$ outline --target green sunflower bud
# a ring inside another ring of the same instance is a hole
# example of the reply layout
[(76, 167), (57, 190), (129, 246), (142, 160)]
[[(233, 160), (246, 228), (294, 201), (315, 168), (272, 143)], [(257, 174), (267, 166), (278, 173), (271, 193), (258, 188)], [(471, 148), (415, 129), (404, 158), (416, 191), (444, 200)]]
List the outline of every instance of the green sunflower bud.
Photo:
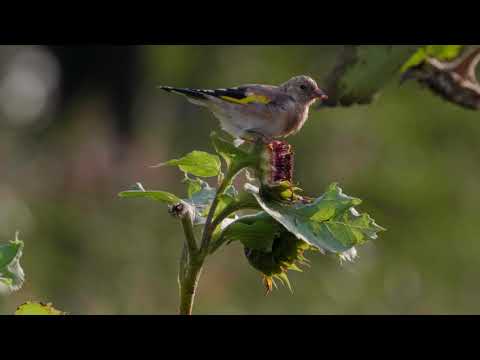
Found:
[(311, 249), (311, 246), (303, 241), (298, 239), (292, 234), (287, 231), (282, 231), (273, 239), (272, 251), (267, 252), (250, 248), (245, 245), (244, 252), (250, 265), (263, 274), (263, 282), (266, 288), (267, 294), (271, 292), (274, 284), (275, 288), (276, 286), (274, 279), (278, 279), (282, 284), (286, 285), (292, 290), (287, 274), (288, 270), (302, 271), (298, 266), (308, 264), (308, 260), (304, 256), (305, 251)]
[(299, 195), (298, 192), (304, 191), (301, 188), (294, 186), (291, 182), (287, 181), (282, 181), (275, 184), (270, 185), (262, 184), (260, 188), (260, 196), (265, 199), (273, 200), (281, 202), (288, 202), (290, 203), (295, 202), (308, 203), (312, 200), (307, 197)]

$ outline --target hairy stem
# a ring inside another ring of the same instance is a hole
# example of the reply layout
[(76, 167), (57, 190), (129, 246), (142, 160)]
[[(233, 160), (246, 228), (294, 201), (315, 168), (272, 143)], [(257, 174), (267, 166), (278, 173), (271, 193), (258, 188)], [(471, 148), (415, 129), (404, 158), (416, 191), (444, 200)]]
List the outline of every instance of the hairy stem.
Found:
[(198, 250), (194, 232), (193, 229), (193, 222), (191, 214), (188, 211), (182, 218), (182, 223), (184, 231), (187, 246), (189, 255), (190, 254), (195, 254)]
[(190, 211), (186, 211), (181, 216), (182, 224), (185, 236), (185, 241), (180, 261), (178, 279), (180, 291), (180, 300), (179, 315), (191, 315), (196, 289), (200, 276), (205, 256), (200, 253), (197, 247), (197, 243), (193, 229), (193, 225), (192, 216)]
[(198, 258), (198, 255), (192, 256), (187, 255), (188, 257), (186, 266), (184, 273), (179, 275), (183, 278), (180, 281), (180, 300), (179, 315), (191, 315), (197, 286), (201, 274), (203, 263), (204, 257)]
[[(223, 193), (230, 183), (234, 175), (226, 176), (223, 180), (217, 191), (209, 211), (204, 228), (201, 246), (198, 250), (193, 229), (193, 223), (191, 213), (187, 211), (182, 217), (182, 223), (186, 240), (186, 259), (181, 260), (179, 275), (180, 295), (180, 304), (179, 313), (182, 315), (191, 315), (192, 311), (195, 294), (205, 258), (208, 254), (208, 250), (214, 228), (212, 223), (215, 212), (219, 202), (219, 195)], [(182, 253), (182, 258), (185, 256)]]
[(227, 212), (222, 212), (215, 220), (214, 217), (221, 195), (244, 166), (229, 170), (219, 186), (214, 199), (209, 210), (204, 227), (200, 249), (198, 249), (193, 230), (192, 214), (188, 210), (182, 217), (182, 223), (186, 240), (184, 250), (180, 264), (179, 276), (180, 296), (180, 304), (179, 313), (182, 315), (191, 315), (196, 291), (204, 262), (206, 257), (209, 253), (212, 236), (215, 229), (224, 218), (228, 216)]

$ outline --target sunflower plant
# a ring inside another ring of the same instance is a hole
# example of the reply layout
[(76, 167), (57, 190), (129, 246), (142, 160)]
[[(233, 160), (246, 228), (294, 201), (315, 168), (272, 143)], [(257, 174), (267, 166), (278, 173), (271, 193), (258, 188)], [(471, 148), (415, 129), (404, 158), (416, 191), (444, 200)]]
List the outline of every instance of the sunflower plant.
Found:
[[(294, 165), (293, 147), (286, 142), (277, 140), (267, 143), (262, 141), (236, 146), (228, 135), (214, 132), (210, 136), (216, 154), (194, 151), (180, 158), (168, 161), (158, 166), (177, 166), (184, 174), (187, 196), (183, 198), (168, 192), (146, 189), (138, 182), (133, 189), (121, 192), (119, 196), (123, 198), (146, 198), (166, 204), (169, 213), (182, 223), (185, 240), (179, 266), (178, 280), (180, 292), (179, 314), (191, 314), (196, 290), (205, 260), (223, 246), (237, 241), (242, 244), (249, 264), (260, 273), (267, 294), (279, 283), (292, 289), (287, 275), (288, 271), (302, 271), (301, 267), (308, 264), (305, 254), (310, 251), (338, 257), (339, 261), (353, 261), (356, 256), (356, 247), (372, 239), (376, 239), (379, 232), (384, 230), (367, 214), (358, 212), (355, 207), (361, 204), (361, 200), (344, 194), (338, 184), (331, 184), (323, 194), (317, 197), (307, 197), (293, 181)], [(242, 189), (234, 187), (233, 180), (245, 170), (247, 180)], [(216, 178), (216, 188), (206, 183), (205, 178)]]

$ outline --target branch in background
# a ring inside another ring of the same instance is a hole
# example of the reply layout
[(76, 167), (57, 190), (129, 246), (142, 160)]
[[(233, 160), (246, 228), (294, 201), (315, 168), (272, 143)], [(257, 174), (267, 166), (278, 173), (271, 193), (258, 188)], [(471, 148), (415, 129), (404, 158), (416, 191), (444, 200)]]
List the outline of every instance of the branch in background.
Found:
[(414, 79), (424, 86), (428, 87), (433, 93), (448, 101), (468, 109), (476, 110), (480, 109), (480, 85), (476, 76), (475, 71), (480, 61), (480, 48), (469, 49), (452, 61), (442, 61), (433, 57), (428, 57), (423, 61), (417, 65), (410, 68), (402, 75), (402, 80)]
[(340, 53), (337, 63), (332, 71), (327, 77), (324, 82), (325, 89), (329, 97), (327, 101), (320, 105), (320, 107), (350, 106), (356, 104), (367, 104), (371, 103), (382, 88), (398, 73), (402, 66), (418, 49), (419, 45), (346, 45)]

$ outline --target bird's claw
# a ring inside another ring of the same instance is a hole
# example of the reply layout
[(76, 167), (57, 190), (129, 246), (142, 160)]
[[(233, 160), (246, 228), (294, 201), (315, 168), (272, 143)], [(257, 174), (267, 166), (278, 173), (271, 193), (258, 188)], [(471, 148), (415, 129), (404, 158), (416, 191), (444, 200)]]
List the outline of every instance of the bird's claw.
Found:
[(241, 138), (244, 140), (250, 143), (261, 143), (268, 144), (272, 142), (273, 140), (273, 138), (267, 136), (259, 132), (252, 130), (248, 130), (245, 132), (251, 135), (251, 138)]

